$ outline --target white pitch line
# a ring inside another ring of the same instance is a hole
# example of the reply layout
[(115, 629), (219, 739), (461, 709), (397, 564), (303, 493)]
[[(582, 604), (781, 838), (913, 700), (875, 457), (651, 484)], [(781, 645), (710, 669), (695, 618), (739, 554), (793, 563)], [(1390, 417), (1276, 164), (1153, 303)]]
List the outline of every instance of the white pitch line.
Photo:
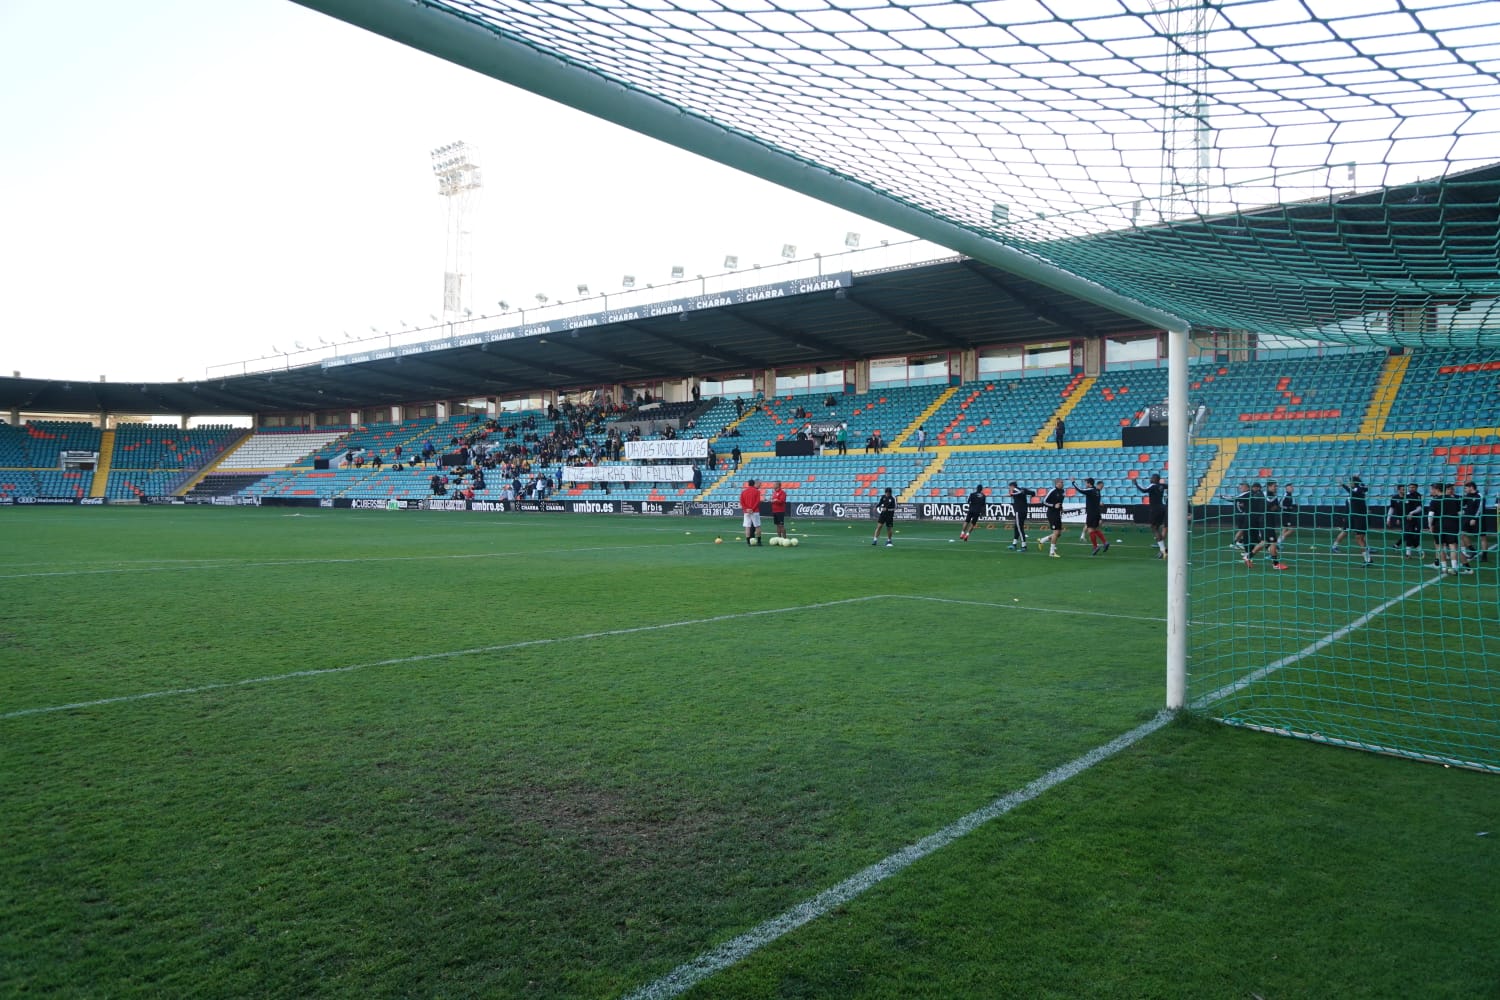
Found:
[(250, 561), (221, 560), (210, 562), (195, 562), (178, 565), (137, 565), (109, 568), (58, 570), (54, 571), (0, 574), (0, 580), (164, 572), (178, 570), (197, 570), (208, 569), (221, 570), (367, 563), (500, 558), (536, 554), (544, 555), (639, 549), (658, 549), (660, 545), (627, 545), (559, 548), (550, 550), (500, 551), (481, 553), (457, 553), (403, 556), (388, 556)]
[(1318, 652), (1364, 626), (1376, 617), (1395, 605), (1412, 597), (1443, 578), (1434, 577), (1416, 585), (1383, 603), (1346, 625), (1339, 628), (1297, 651), (1273, 662), (1235, 681), (1192, 701), (1190, 707), (1197, 709), (1204, 708), (1261, 680), (1282, 669)]
[(625, 1000), (662, 1000), (678, 996), (706, 978), (733, 965), (768, 944), (843, 905), (906, 868), (995, 819), (1129, 747), (1165, 726), (1174, 716), (1164, 709), (1148, 722), (1047, 773), (1018, 790), (1004, 796), (908, 846), (741, 935), (702, 954), (659, 979), (627, 995)]
[[(841, 906), (920, 860), (995, 819), (1155, 733), (1175, 716), (1164, 709), (1150, 721), (1046, 774), (1020, 789), (1001, 798), (905, 848), (735, 938), (697, 956), (661, 978), (626, 995), (624, 1000), (667, 1000), (680, 995), (710, 976), (734, 965), (766, 945)], [(1201, 708), (1328, 646), (1367, 624), (1371, 619), (1436, 582), (1436, 578), (1419, 584), (1306, 647), (1191, 703), (1193, 708)], [(982, 604), (978, 602), (953, 600), (943, 603)], [(1008, 607), (1003, 604), (981, 606)]]
[(1074, 609), (1041, 607), (1016, 603), (987, 602), (963, 599), (933, 597), (921, 595), (891, 595), (910, 600), (990, 608), (1030, 611), (1056, 614), (1106, 618), (1133, 621), (1166, 623), (1167, 619), (1163, 617), (1137, 616)]
[(345, 673), (376, 667), (393, 666), (572, 642), (576, 642), (758, 617), (821, 609), (890, 598), (897, 595), (870, 595), (797, 606), (734, 613), (695, 619), (557, 637), (536, 639), (465, 649), (432, 653), (333, 667), (299, 671), (195, 686), (124, 695), (58, 705), (12, 710), (0, 714), (2, 720), (131, 702), (184, 695), (298, 679)]

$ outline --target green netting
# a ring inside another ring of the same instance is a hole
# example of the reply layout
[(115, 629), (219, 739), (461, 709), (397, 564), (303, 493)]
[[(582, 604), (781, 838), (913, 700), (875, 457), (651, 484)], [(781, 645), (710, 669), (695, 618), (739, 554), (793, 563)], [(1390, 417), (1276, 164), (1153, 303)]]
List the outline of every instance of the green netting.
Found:
[[(725, 138), (734, 158), (816, 168), (809, 194), (850, 188), (964, 235), (964, 250), (1004, 268), (1035, 259), (1110, 292), (1197, 335), (1191, 392), (1196, 436), (1187, 477), (1195, 517), (1190, 540), (1190, 700), (1231, 723), (1500, 771), (1500, 653), (1491, 637), (1499, 620), (1493, 532), (1458, 532), (1441, 565), (1422, 516), (1385, 525), (1386, 498), (1396, 483), (1476, 483), (1491, 506), (1500, 485), (1500, 239), (1500, 3), (1443, 0), (1243, 0), (1176, 4), (1146, 0), (415, 0), (300, 0), (582, 108), (611, 104), (586, 85), (607, 80), (620, 119), (671, 140), (671, 128), (650, 114), (665, 107)], [(1301, 507), (1291, 523), (1255, 511), (1246, 530), (1267, 531), (1279, 547), (1245, 554), (1233, 546), (1240, 482), (1290, 483)], [(1354, 474), (1370, 487), (1368, 515), (1342, 510)], [(701, 130), (682, 127), (682, 144), (705, 150)], [(1352, 519), (1368, 531), (1332, 543)]]
[[(821, 168), (890, 199), (1047, 261), (1199, 327), (1365, 342), (1472, 344), (1499, 331), (1500, 262), (1495, 238), (1500, 174), (1500, 3), (1444, 0), (1235, 0), (1209, 4), (1108, 0), (991, 0), (984, 2), (841, 0), (421, 0), (434, 20), (457, 16), (507, 43), (523, 44)], [(1436, 322), (1437, 309), (1467, 306), (1446, 325)]]
[[(1192, 452), (1196, 508), (1191, 548), (1189, 700), (1228, 722), (1435, 761), (1500, 771), (1500, 557), (1495, 548), (1494, 505), (1500, 486), (1500, 392), (1500, 350), (1477, 348), (1390, 353), (1366, 348), (1334, 352), (1318, 344), (1268, 348), (1223, 340), (1208, 343), (1192, 369), (1191, 394), (1205, 409)], [(1289, 489), (1296, 510), (1281, 509)]]

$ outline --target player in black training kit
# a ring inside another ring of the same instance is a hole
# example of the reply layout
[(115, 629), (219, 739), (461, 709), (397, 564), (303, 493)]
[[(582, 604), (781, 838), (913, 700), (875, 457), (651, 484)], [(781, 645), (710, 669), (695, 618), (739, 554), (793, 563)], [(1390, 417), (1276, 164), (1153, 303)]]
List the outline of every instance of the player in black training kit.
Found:
[[(1436, 544), (1437, 524), (1440, 504), (1444, 489), (1443, 483), (1438, 482), (1430, 483), (1429, 492), (1423, 509), (1427, 533), (1433, 536), (1434, 545)], [(1440, 558), (1435, 558), (1434, 563), (1430, 564), (1432, 568), (1442, 570), (1443, 564)], [(1441, 549), (1435, 554), (1440, 557)]]
[(966, 517), (961, 530), (960, 539), (966, 541), (986, 512), (987, 498), (982, 484), (977, 484), (975, 490), (967, 497), (967, 506)]
[(1330, 551), (1337, 554), (1340, 550), (1340, 542), (1349, 534), (1353, 535), (1355, 543), (1360, 546), (1364, 565), (1369, 566), (1372, 562), (1372, 555), (1368, 544), (1367, 533), (1368, 510), (1367, 506), (1368, 488), (1358, 475), (1350, 476), (1350, 481), (1339, 485), (1349, 494), (1346, 503), (1345, 523), (1336, 536)]
[(1459, 548), (1463, 509), (1462, 500), (1456, 493), (1453, 483), (1443, 484), (1442, 494), (1434, 503), (1434, 530), (1438, 547), (1437, 564), (1442, 574), (1472, 574), (1473, 570), (1462, 564)]
[(1141, 487), (1138, 483), (1134, 484), (1138, 491), (1146, 495), (1146, 502), (1149, 507), (1149, 522), (1158, 550), (1157, 559), (1166, 559), (1166, 485), (1159, 474), (1152, 473), (1148, 487)]
[(1278, 540), (1278, 549), (1297, 531), (1299, 504), (1289, 483), (1285, 488), (1280, 500), (1281, 522), (1281, 530)]
[(1461, 544), (1466, 561), (1471, 561), (1477, 552), (1479, 561), (1486, 561), (1488, 557), (1488, 540), (1485, 522), (1484, 498), (1475, 482), (1471, 480), (1464, 484), (1464, 493), (1460, 498), (1462, 506)]
[(1009, 495), (1013, 510), (1013, 539), (1009, 550), (1023, 552), (1027, 550), (1026, 521), (1030, 498), (1035, 495), (1035, 491), (1018, 486), (1014, 480), (1009, 485)]
[(1247, 530), (1246, 544), (1249, 548), (1242, 558), (1247, 567), (1253, 566), (1254, 557), (1269, 547), (1271, 552), (1273, 568), (1280, 570), (1288, 568), (1280, 562), (1276, 531), (1269, 521), (1269, 499), (1261, 483), (1256, 482), (1251, 484), (1246, 502)]
[(1076, 480), (1071, 481), (1075, 489), (1085, 498), (1085, 522), (1086, 538), (1093, 543), (1092, 556), (1108, 550), (1109, 544), (1107, 537), (1102, 530), (1102, 482), (1091, 478), (1085, 478), (1085, 487), (1079, 487)]
[(1242, 555), (1248, 551), (1247, 538), (1249, 530), (1248, 507), (1250, 492), (1250, 483), (1242, 482), (1239, 486), (1239, 492), (1232, 497), (1234, 524), (1235, 531), (1232, 540), (1232, 547), (1239, 549)]
[(892, 539), (894, 515), (896, 504), (892, 489), (888, 486), (878, 500), (876, 505), (877, 523), (871, 545), (877, 545), (881, 529), (885, 529), (887, 538), (886, 547), (893, 547)]
[(1062, 479), (1056, 479), (1052, 489), (1047, 492), (1043, 501), (1050, 533), (1044, 542), (1049, 546), (1049, 557), (1060, 558), (1057, 548), (1057, 542), (1063, 531), (1063, 503), (1065, 496)]
[(1409, 558), (1420, 558), (1422, 554), (1422, 526), (1424, 503), (1418, 484), (1412, 482), (1404, 488), (1397, 506), (1397, 515), (1404, 557)]

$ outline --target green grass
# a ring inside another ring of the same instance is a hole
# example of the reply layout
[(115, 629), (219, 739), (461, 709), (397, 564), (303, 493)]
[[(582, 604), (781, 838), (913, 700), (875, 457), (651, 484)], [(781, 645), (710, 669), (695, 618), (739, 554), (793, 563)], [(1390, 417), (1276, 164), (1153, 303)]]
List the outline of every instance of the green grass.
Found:
[[(1163, 698), (1163, 568), (1134, 529), (1103, 559), (1072, 542), (1063, 560), (1007, 553), (999, 531), (956, 545), (951, 526), (904, 526), (893, 550), (868, 545), (869, 524), (802, 523), (799, 549), (747, 551), (731, 521), (150, 508), (3, 511), (5, 608), (0, 641), (0, 994), (57, 996), (615, 997), (629, 992), (1153, 717)], [(698, 997), (1484, 996), (1500, 984), (1496, 777), (1264, 736), (1191, 720), (1167, 728), (929, 857), (695, 988)]]
[(1405, 559), (1387, 543), (1390, 536), (1375, 532), (1372, 564), (1366, 566), (1356, 553), (1329, 555), (1326, 533), (1304, 532), (1286, 556), (1288, 571), (1269, 570), (1266, 558), (1247, 568), (1228, 546), (1228, 533), (1200, 534), (1193, 558), (1194, 695), (1220, 690), (1262, 666), (1283, 663), (1272, 674), (1217, 701), (1212, 712), (1236, 722), (1500, 771), (1500, 647), (1494, 626), (1500, 621), (1500, 593), (1495, 561), (1477, 564), (1473, 576), (1443, 577), (1427, 565), (1432, 559)]

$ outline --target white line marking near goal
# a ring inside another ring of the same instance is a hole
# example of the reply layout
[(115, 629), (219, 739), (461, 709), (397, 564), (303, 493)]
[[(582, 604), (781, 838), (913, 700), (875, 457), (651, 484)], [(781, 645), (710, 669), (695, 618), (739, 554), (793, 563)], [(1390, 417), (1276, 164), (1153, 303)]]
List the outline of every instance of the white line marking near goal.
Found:
[(995, 819), (1129, 747), (1162, 728), (1174, 717), (1164, 709), (1148, 722), (1047, 773), (1018, 790), (1004, 796), (904, 848), (749, 931), (702, 954), (659, 979), (627, 995), (626, 1000), (662, 1000), (678, 996), (706, 978), (733, 965), (764, 946), (837, 908), (915, 863)]
[(1356, 619), (1297, 651), (1279, 659), (1233, 682), (1192, 701), (1190, 707), (1196, 709), (1202, 709), (1259, 681), (1278, 671), (1322, 650), (1360, 628), (1390, 608), (1406, 600), (1442, 579), (1434, 577), (1416, 585), (1383, 603)]
[(919, 595), (892, 595), (908, 600), (991, 608), (1094, 617), (1137, 621), (1165, 623), (1168, 619), (1161, 617), (1126, 615), (1075, 609), (1044, 607), (1014, 603), (987, 602), (963, 599), (934, 597)]
[(797, 606), (741, 612), (695, 619), (557, 637), (526, 640), (467, 649), (432, 653), (326, 668), (314, 669), (179, 688), (110, 697), (65, 704), (8, 711), (0, 714), (2, 720), (131, 702), (264, 684), (286, 680), (331, 675), (378, 667), (407, 665), (414, 663), (657, 631), (699, 625), (828, 608), (890, 598), (897, 595), (870, 595)]
[[(968, 815), (735, 938), (699, 955), (661, 978), (629, 994), (623, 1000), (663, 1000), (680, 995), (708, 977), (734, 965), (766, 945), (839, 907), (914, 863), (989, 822), (1155, 733), (1175, 716), (1164, 709), (1150, 721), (1048, 773), (1022, 788)], [(1191, 703), (1193, 708), (1201, 708), (1318, 651), (1350, 634), (1393, 606), (1438, 581), (1436, 577), (1415, 586), (1306, 647)], [(995, 607), (1014, 606), (970, 601), (915, 597), (911, 599)]]

